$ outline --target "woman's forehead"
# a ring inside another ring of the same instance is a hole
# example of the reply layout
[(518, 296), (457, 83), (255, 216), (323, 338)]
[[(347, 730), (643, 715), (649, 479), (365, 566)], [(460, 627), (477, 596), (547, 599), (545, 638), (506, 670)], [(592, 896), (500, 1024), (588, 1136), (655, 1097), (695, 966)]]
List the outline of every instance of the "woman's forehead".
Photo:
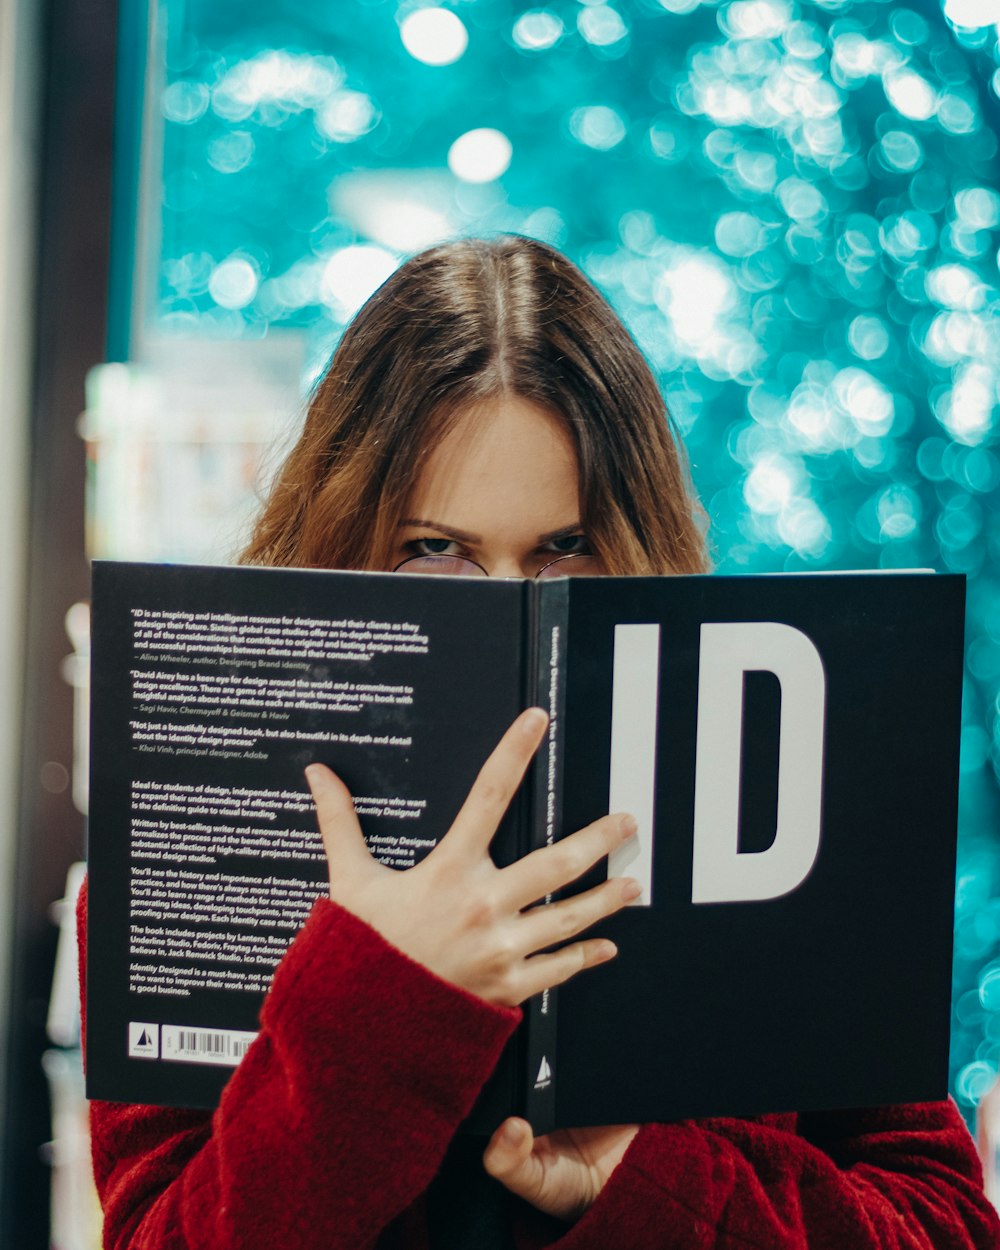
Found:
[(529, 401), (513, 396), (504, 396), (459, 414), (441, 439), (425, 457), (406, 508), (406, 515), (449, 525), (487, 539), (500, 534), (542, 534), (579, 520), (579, 467), (573, 441), (559, 419)]

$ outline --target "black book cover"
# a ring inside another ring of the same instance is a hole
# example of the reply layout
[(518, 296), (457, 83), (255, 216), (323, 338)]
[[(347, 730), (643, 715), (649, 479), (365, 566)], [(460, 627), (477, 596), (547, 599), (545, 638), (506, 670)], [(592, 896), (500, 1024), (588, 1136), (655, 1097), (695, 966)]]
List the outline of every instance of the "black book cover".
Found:
[(501, 864), (613, 810), (634, 810), (641, 825), (636, 847), (611, 869), (644, 880), (644, 898), (598, 928), (620, 946), (618, 959), (526, 1004), (525, 1019), (472, 1121), (488, 1131), (507, 1113), (527, 1113), (538, 1131), (570, 1126), (942, 1098), (946, 1088), (964, 579), (911, 574), (569, 579), (541, 583), (291, 570), (96, 564), (94, 584), (87, 1094), (91, 1098), (210, 1107), (256, 1032), (259, 1005), (274, 966), (326, 883), (326, 866), (302, 769), (315, 758), (332, 765), (350, 787), (372, 853), (400, 870), (418, 861), (447, 830), (482, 762), (520, 709), (533, 702), (550, 709), (550, 734), (493, 847)]
[[(632, 906), (600, 927), (619, 947), (618, 959), (558, 989), (556, 1050), (549, 1062), (554, 1092), (549, 1122), (565, 1126), (884, 1104), (944, 1098), (947, 1085), (965, 579), (953, 575), (827, 575), (640, 579), (569, 581), (561, 820), (571, 831), (607, 809), (615, 722), (623, 789), (613, 807), (652, 807), (651, 906)], [(627, 696), (622, 708), (613, 707), (618, 684)], [(642, 859), (617, 871), (642, 871)]]

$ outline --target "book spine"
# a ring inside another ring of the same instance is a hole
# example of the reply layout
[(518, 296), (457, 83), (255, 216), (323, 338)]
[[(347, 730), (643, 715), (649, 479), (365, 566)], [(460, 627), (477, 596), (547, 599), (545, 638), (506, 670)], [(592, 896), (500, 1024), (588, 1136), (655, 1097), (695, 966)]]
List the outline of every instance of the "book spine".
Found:
[[(549, 712), (549, 727), (534, 768), (528, 850), (550, 845), (561, 835), (562, 814), (563, 724), (565, 696), (565, 660), (569, 583), (562, 579), (545, 584), (532, 583), (532, 602), (535, 622), (534, 645), (528, 661), (533, 683), (531, 702)], [(553, 987), (530, 999), (524, 1006), (526, 1022), (524, 1114), (537, 1136), (555, 1129), (556, 1090), (557, 991)], [(555, 901), (556, 895), (548, 895), (539, 905), (546, 906)]]

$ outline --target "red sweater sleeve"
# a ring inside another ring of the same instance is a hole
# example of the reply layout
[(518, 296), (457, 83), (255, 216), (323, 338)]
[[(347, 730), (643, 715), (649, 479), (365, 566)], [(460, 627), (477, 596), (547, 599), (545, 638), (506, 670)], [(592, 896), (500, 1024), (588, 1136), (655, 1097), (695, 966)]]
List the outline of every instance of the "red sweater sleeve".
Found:
[(758, 1120), (716, 1119), (643, 1127), (593, 1206), (571, 1230), (550, 1245), (562, 1250), (696, 1250), (986, 1250), (1000, 1249), (1000, 1220), (983, 1193), (979, 1161), (970, 1136), (953, 1103), (945, 1102), (808, 1116), (769, 1116)]
[[(279, 965), (262, 1009), (260, 1034), (229, 1081), (216, 1113), (94, 1101), (90, 1109), (95, 1180), (105, 1215), (105, 1250), (362, 1250), (428, 1187), (448, 1145), (520, 1018), (520, 1011), (494, 1007), (444, 982), (389, 945), (371, 927), (327, 900), (320, 900)], [(84, 969), (86, 890), (79, 907), (81, 983)]]

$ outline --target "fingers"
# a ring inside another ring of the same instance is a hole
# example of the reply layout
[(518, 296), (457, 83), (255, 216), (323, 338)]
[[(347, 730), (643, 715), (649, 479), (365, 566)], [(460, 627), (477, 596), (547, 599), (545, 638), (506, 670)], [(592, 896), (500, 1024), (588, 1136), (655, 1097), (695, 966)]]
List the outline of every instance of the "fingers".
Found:
[(534, 1139), (530, 1125), (521, 1118), (509, 1118), (497, 1129), (487, 1146), (483, 1158), (485, 1170), (514, 1193), (525, 1197), (532, 1191), (538, 1179), (532, 1174), (537, 1170), (537, 1163), (532, 1158)]
[(506, 950), (513, 958), (514, 966), (506, 980), (506, 997), (502, 1000), (511, 1005), (518, 1005), (535, 994), (559, 984), (583, 970), (614, 958), (617, 953), (616, 945), (605, 939), (591, 939), (566, 946), (550, 955), (545, 953), (548, 948), (571, 939), (596, 922), (616, 912), (641, 893), (641, 884), (631, 879), (614, 879), (574, 897), (554, 904), (537, 906), (512, 918)]
[(617, 955), (617, 948), (610, 940), (597, 938), (581, 941), (565, 947), (556, 952), (534, 955), (525, 961), (523, 986), (525, 993), (521, 1001), (545, 990), (562, 984), (586, 969), (608, 962)]
[(528, 952), (533, 953), (575, 937), (595, 923), (620, 910), (641, 893), (642, 886), (635, 880), (615, 878), (576, 896), (548, 905), (540, 905), (524, 912), (519, 923), (520, 935)]
[(451, 829), (441, 845), (481, 854), (486, 851), (544, 735), (549, 720), (541, 708), (531, 708), (520, 715), (506, 732), (481, 769)]
[(601, 818), (590, 825), (550, 846), (536, 850), (503, 870), (501, 874), (507, 899), (520, 910), (557, 891), (580, 876), (600, 860), (635, 834), (637, 825), (634, 818), (627, 814), (615, 814)]
[(316, 806), (319, 828), (328, 862), (331, 884), (349, 874), (374, 863), (365, 843), (349, 791), (342, 781), (328, 768), (321, 764), (310, 764), (304, 772)]

